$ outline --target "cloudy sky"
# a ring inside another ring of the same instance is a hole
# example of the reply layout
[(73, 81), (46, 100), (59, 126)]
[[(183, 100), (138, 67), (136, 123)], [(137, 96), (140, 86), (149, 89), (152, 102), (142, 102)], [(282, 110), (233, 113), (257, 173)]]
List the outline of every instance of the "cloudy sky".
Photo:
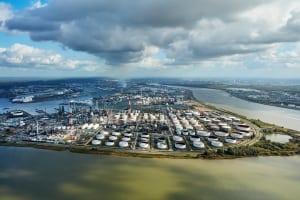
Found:
[(237, 0), (142, 0), (51, 0), (0, 0), (0, 76), (22, 76), (33, 77), (108, 76), (124, 78), (129, 77), (267, 77), (300, 78), (300, 0), (253, 0), (249, 1)]

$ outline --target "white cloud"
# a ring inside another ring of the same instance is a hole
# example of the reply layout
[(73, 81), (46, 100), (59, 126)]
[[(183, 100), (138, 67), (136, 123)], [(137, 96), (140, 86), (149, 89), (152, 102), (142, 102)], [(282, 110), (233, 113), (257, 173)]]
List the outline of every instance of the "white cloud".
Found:
[[(215, 0), (185, 0), (141, 0), (137, 2), (130, 0), (117, 0), (113, 1), (97, 0), (52, 0), (43, 5), (40, 1), (35, 1), (32, 7), (13, 14), (8, 21), (5, 17), (6, 27), (10, 30), (27, 33), (35, 42), (49, 41), (56, 42), (67, 48), (97, 56), (108, 65), (126, 68), (136, 68), (140, 72), (146, 71), (156, 76), (158, 71), (174, 70), (174, 73), (190, 69), (198, 72), (202, 69), (213, 69), (221, 75), (225, 69), (262, 70), (276, 69), (280, 75), (280, 70), (295, 69), (300, 61), (297, 57), (300, 55), (298, 50), (280, 51), (281, 48), (300, 41), (300, 2), (296, 0), (271, 0), (267, 1), (255, 0), (250, 1), (230, 0), (223, 1)], [(79, 69), (90, 71), (101, 69), (93, 62), (89, 63), (78, 60), (70, 60), (52, 52), (46, 58), (39, 56), (30, 57), (30, 55), (41, 54), (35, 50), (24, 49), (30, 54), (20, 52), (22, 48), (18, 47), (17, 55), (6, 58), (6, 62), (13, 64), (30, 63), (36, 67), (47, 66), (58, 66), (65, 69)], [(104, 70), (108, 66), (102, 65)]]
[(91, 61), (71, 59), (65, 58), (61, 55), (49, 50), (45, 50), (22, 44), (17, 43), (8, 48), (0, 48), (0, 67), (24, 68), (25, 69), (38, 69), (49, 70), (53, 69), (60, 70), (78, 70), (95, 71), (97, 68), (97, 64)]
[(10, 6), (8, 4), (0, 2), (0, 12), (1, 10), (0, 15), (0, 31), (4, 31), (6, 30), (5, 25), (5, 21), (13, 17), (13, 13)]

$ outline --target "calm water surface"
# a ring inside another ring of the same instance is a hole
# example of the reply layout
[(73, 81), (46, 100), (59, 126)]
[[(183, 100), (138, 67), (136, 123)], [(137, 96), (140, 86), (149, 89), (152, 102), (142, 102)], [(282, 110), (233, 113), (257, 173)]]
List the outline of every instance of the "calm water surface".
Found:
[(266, 134), (266, 139), (269, 140), (271, 140), (273, 142), (285, 143), (289, 142), (290, 139), (292, 139), (292, 137), (288, 135), (278, 134), (268, 134), (267, 136)]
[(219, 90), (202, 88), (189, 88), (197, 99), (206, 102), (215, 106), (221, 108), (243, 115), (249, 118), (255, 119), (259, 119), (263, 121), (271, 123), (300, 131), (300, 111), (298, 110), (287, 109), (283, 108), (265, 105), (251, 102), (247, 101), (234, 97), (227, 93), (223, 91)]
[(58, 199), (138, 199), (168, 199), (172, 200), (181, 199), (229, 199), (254, 199), (271, 200), (293, 199), (298, 200), (300, 195), (300, 157), (266, 157), (229, 160), (192, 160), (125, 158), (94, 155), (77, 154), (66, 152), (59, 152), (27, 148), (5, 147), (0, 147), (0, 199), (19, 199), (23, 200)]

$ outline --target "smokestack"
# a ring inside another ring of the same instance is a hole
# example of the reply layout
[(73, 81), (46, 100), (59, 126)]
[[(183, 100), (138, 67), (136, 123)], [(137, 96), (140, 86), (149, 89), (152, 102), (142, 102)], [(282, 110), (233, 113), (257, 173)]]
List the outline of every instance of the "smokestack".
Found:
[(131, 110), (131, 106), (130, 95), (128, 98), (128, 111), (130, 114)]

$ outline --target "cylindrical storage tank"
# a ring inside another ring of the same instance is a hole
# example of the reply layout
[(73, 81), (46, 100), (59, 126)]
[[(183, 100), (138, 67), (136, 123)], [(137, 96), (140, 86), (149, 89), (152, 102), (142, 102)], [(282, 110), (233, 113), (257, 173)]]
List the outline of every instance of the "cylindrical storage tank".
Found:
[(239, 132), (245, 137), (250, 137), (251, 136), (251, 132)]
[(195, 136), (196, 135), (195, 131), (189, 131), (189, 135), (191, 136)]
[(220, 127), (216, 125), (212, 125), (209, 127), (211, 130), (218, 131), (220, 130)]
[(198, 136), (190, 136), (190, 141), (200, 141), (200, 137)]
[(167, 144), (162, 142), (158, 142), (157, 144), (157, 148), (160, 149), (167, 149), (168, 148)]
[(101, 141), (99, 140), (92, 140), (92, 145), (100, 145), (101, 143)]
[(227, 137), (229, 134), (229, 133), (218, 131), (216, 131), (215, 134), (217, 136), (223, 137)]
[(176, 130), (176, 134), (179, 135), (181, 135), (181, 130)]
[(120, 136), (122, 134), (119, 132), (112, 132), (112, 135), (115, 136)]
[(215, 147), (222, 147), (223, 145), (223, 143), (219, 141), (211, 141), (211, 145)]
[(147, 133), (143, 133), (142, 132), (141, 137), (145, 138), (149, 138), (151, 136)]
[(234, 144), (236, 143), (236, 139), (232, 138), (225, 138), (225, 142), (227, 143)]
[(215, 136), (209, 136), (208, 139), (208, 141), (218, 141), (218, 138)]
[(227, 126), (227, 124), (225, 123), (218, 123), (218, 124), (220, 127), (225, 126)]
[(107, 146), (114, 146), (115, 142), (114, 144), (114, 141), (106, 141), (105, 144)]
[(229, 132), (231, 129), (231, 127), (227, 125), (223, 126), (221, 126), (221, 130), (227, 132)]
[(198, 148), (204, 148), (205, 146), (203, 142), (198, 141), (194, 141), (193, 143), (193, 147)]
[(175, 148), (180, 149), (185, 149), (186, 148), (186, 144), (183, 142), (176, 142), (175, 144)]
[(164, 137), (160, 137), (156, 140), (158, 140), (158, 142), (165, 142), (166, 140), (166, 138)]
[(250, 131), (250, 127), (246, 124), (238, 124), (236, 127), (237, 130), (242, 131), (249, 132)]
[(217, 123), (221, 122), (220, 121), (219, 119), (214, 119), (216, 118), (212, 119), (212, 122)]
[(195, 125), (194, 127), (198, 132), (198, 130), (202, 130), (203, 129), (202, 125)]
[(128, 147), (128, 142), (124, 141), (120, 141), (119, 143), (119, 147), (123, 147), (121, 148), (125, 147)]
[(87, 128), (88, 129), (92, 129), (94, 125), (95, 124), (89, 124)]
[(206, 131), (197, 131), (197, 135), (200, 136), (206, 137), (210, 136), (210, 132)]
[(105, 135), (109, 135), (109, 132), (104, 130), (101, 130), (100, 133), (101, 134)]
[(123, 135), (126, 137), (132, 137), (134, 135), (131, 133), (124, 133)]
[(184, 140), (183, 139), (181, 136), (173, 136), (173, 140), (176, 142), (180, 142)]
[(124, 141), (128, 142), (132, 139), (129, 137), (122, 137), (121, 140)]
[(139, 142), (139, 147), (144, 148), (148, 148), (149, 146), (149, 144), (147, 143), (141, 142), (140, 144)]
[(101, 140), (105, 138), (105, 135), (101, 134), (97, 134), (96, 137), (97, 140)]
[(111, 136), (109, 136), (109, 140), (114, 141), (118, 139), (118, 137), (113, 135)]
[(149, 141), (149, 139), (147, 138), (141, 137), (140, 140), (142, 142), (148, 143)]
[(236, 133), (232, 133), (231, 136), (236, 139), (242, 139), (243, 137), (243, 135)]
[(95, 130), (99, 128), (99, 124), (95, 124), (93, 127), (94, 131)]
[(187, 131), (182, 131), (182, 135), (188, 136), (189, 134), (189, 132)]

